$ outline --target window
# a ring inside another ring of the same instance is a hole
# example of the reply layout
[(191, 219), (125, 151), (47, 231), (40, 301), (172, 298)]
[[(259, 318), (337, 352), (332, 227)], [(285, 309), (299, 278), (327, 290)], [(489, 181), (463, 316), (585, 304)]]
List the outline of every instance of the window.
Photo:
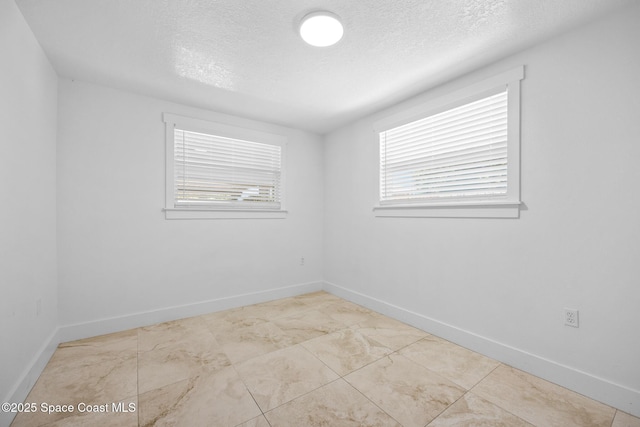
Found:
[(429, 103), (423, 104), (380, 121), (375, 126), (379, 147), (379, 188), (375, 210), (376, 216), (473, 217), (518, 217), (520, 201), (519, 188), (519, 82), (524, 76), (523, 66), (516, 69)]
[(164, 118), (166, 125), (166, 205), (165, 210), (167, 219), (190, 218), (283, 218), (286, 212), (283, 208), (284, 158), (286, 139), (282, 136), (216, 123), (197, 120), (165, 113)]

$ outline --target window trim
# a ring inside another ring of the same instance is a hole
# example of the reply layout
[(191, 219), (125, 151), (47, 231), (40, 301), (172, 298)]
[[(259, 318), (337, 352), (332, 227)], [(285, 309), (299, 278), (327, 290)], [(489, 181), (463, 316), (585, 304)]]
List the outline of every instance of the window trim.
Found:
[[(373, 128), (375, 142), (376, 176), (375, 195), (373, 212), (376, 217), (422, 217), (481, 218), (518, 218), (521, 204), (520, 195), (520, 82), (524, 77), (524, 66), (520, 66), (464, 88), (422, 103), (386, 117), (375, 122)], [(507, 172), (507, 193), (504, 198), (496, 199), (492, 198), (422, 201), (406, 203), (380, 202), (380, 146), (379, 133), (469, 103), (505, 89), (508, 89)]]
[[(165, 203), (164, 211), (166, 219), (281, 219), (286, 218), (287, 212), (285, 208), (286, 182), (286, 154), (287, 138), (284, 136), (251, 129), (234, 126), (217, 122), (196, 119), (165, 112), (162, 117), (165, 127)], [(174, 127), (189, 131), (212, 134), (225, 137), (244, 140), (273, 145), (281, 146), (281, 197), (279, 209), (246, 209), (236, 206), (226, 208), (222, 206), (192, 207), (175, 207), (174, 171)]]

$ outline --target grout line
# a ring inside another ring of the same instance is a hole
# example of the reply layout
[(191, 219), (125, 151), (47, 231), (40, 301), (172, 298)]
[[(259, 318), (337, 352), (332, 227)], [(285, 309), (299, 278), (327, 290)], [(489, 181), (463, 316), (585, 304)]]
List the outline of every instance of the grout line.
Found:
[(446, 407), (428, 423), (426, 427), (427, 427), (440, 417), (441, 415), (454, 405), (460, 400), (464, 398), (470, 391), (466, 390), (461, 396), (449, 405)]
[(265, 420), (267, 423), (269, 427), (272, 427), (272, 425), (264, 413), (263, 415), (262, 415)]
[[(280, 404), (272, 408), (265, 412), (271, 412), (278, 408), (296, 401), (307, 395), (308, 395), (337, 381), (342, 380), (344, 381), (343, 378), (339, 377), (335, 379), (328, 382), (327, 383), (306, 392), (286, 402)], [(266, 419), (266, 414), (265, 417)]]
[(470, 391), (474, 389), (495, 371), (502, 366), (507, 366), (500, 362), (497, 363), (499, 364), (495, 367), (483, 377), (474, 384), (468, 391)]
[(339, 377), (337, 378), (342, 378), (342, 376), (327, 364), (323, 361), (310, 350), (300, 344), (297, 344), (306, 351), (317, 360), (334, 373)]
[(500, 362), (499, 364), (480, 380), (472, 387), (466, 392), (472, 394), (478, 398), (483, 400), (499, 408), (505, 412), (535, 427), (547, 427), (545, 426), (538, 426), (532, 422), (527, 420), (520, 416), (505, 408), (493, 400), (489, 398), (475, 393), (474, 390), (477, 387), (488, 377), (495, 371), (502, 366), (508, 367), (509, 366)]
[(388, 416), (393, 420), (400, 425), (402, 425), (402, 423), (401, 423), (390, 414), (373, 401), (347, 380), (343, 379), (349, 386), (361, 395), (370, 402), (381, 411)]
[(248, 387), (244, 379), (240, 374), (234, 364), (230, 364), (237, 376), (243, 384), (246, 390), (249, 394), (253, 400), (263, 416), (265, 412), (262, 408), (258, 403), (250, 389)]
[[(261, 413), (262, 416), (264, 416), (264, 411), (258, 403), (251, 391), (247, 388), (246, 384), (245, 383), (245, 388), (249, 394), (252, 398), (256, 405), (259, 409)], [(249, 421), (248, 419), (247, 421)]]
[[(388, 357), (394, 354), (401, 357), (405, 359), (409, 362), (415, 365), (428, 371), (432, 374), (464, 390), (461, 396), (453, 402), (445, 407), (438, 415), (431, 420), (429, 422), (427, 425), (434, 421), (438, 417), (445, 411), (459, 400), (469, 392), (469, 390), (453, 381), (443, 376), (439, 373), (420, 364), (404, 356), (399, 353), (400, 349), (396, 351), (388, 354), (383, 357)], [(375, 362), (382, 360), (382, 358), (361, 367), (346, 375), (349, 375), (358, 371)], [(354, 386), (346, 379), (345, 379), (349, 384), (370, 400), (367, 396)], [(380, 408), (383, 412), (388, 413), (384, 409)], [(391, 416), (390, 414), (387, 415)]]

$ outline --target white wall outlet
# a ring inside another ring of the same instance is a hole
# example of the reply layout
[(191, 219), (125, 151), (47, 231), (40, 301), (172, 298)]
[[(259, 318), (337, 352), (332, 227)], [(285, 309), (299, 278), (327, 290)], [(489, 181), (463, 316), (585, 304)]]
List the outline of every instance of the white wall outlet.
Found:
[(300, 264), (298, 265), (303, 266), (305, 265), (305, 259), (306, 258), (302, 257), (300, 259)]
[(39, 316), (42, 314), (42, 301), (39, 297), (36, 302), (36, 315)]
[(578, 310), (566, 308), (564, 309), (565, 325), (566, 325), (577, 328), (579, 327), (579, 314)]

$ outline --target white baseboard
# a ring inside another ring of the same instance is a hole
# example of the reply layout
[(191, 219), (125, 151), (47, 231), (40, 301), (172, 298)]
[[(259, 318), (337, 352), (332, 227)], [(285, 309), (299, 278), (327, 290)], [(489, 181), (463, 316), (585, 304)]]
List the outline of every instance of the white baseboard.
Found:
[(156, 310), (74, 324), (60, 326), (60, 342), (65, 342), (102, 335), (173, 320), (201, 315), (234, 308), (302, 294), (322, 290), (324, 282), (311, 282), (262, 291), (215, 299), (206, 301), (164, 308)]
[(324, 290), (340, 297), (401, 321), (516, 368), (532, 374), (638, 417), (640, 417), (640, 391), (632, 389), (610, 381), (505, 344), (490, 339), (377, 299), (325, 281)]
[[(32, 388), (47, 364), (60, 342), (59, 337), (59, 331), (57, 327), (48, 337), (35, 355), (11, 390), (1, 403), (7, 402), (14, 403), (24, 402)], [(6, 413), (0, 410), (0, 426), (9, 426), (17, 414), (15, 413)]]

